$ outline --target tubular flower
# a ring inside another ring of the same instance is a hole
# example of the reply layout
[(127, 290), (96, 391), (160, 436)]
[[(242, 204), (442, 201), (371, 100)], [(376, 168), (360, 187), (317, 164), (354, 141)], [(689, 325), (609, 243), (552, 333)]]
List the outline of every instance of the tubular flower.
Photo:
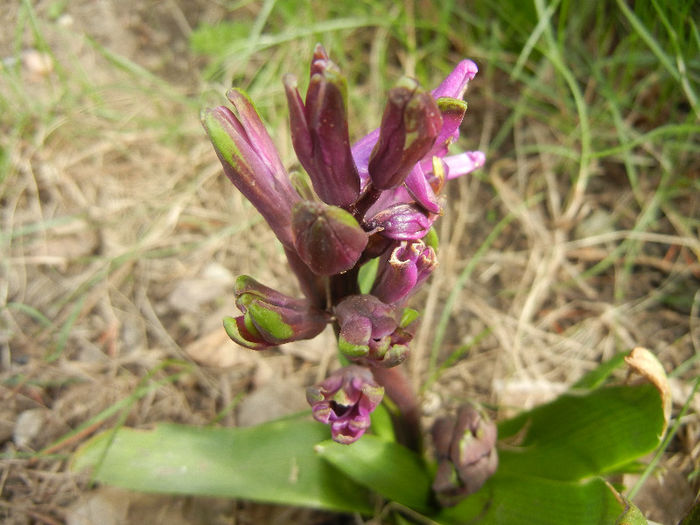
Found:
[(434, 424), (431, 432), (438, 461), (438, 467), (433, 484), (433, 489), (442, 506), (452, 506), (468, 495), (478, 491), (488, 478), (494, 474), (498, 465), (498, 458), (495, 446), (497, 438), (497, 427), (481, 412), (471, 405), (463, 405), (458, 409), (456, 418), (444, 417), (437, 420)]
[(311, 66), (311, 78), (304, 103), (298, 92), (296, 80), (292, 75), (285, 75), (284, 84), (290, 111), (290, 122), (293, 146), (300, 162), (309, 175), (316, 193), (326, 203), (344, 207), (350, 205), (359, 197), (360, 181), (350, 148), (346, 105), (347, 91), (346, 81), (335, 64), (329, 58), (324, 48), (317, 44)]
[(229, 337), (244, 347), (259, 350), (296, 340), (313, 338), (323, 330), (329, 321), (329, 315), (314, 307), (306, 300), (292, 298), (263, 285), (248, 276), (242, 276), (237, 279), (235, 287), (236, 303), (243, 315), (235, 318), (231, 317), (224, 318), (224, 326)]
[[(441, 210), (441, 204), (437, 195), (444, 181), (458, 177), (483, 166), (486, 156), (480, 151), (466, 152), (454, 155), (448, 155), (448, 146), (459, 138), (459, 129), (468, 106), (461, 100), (470, 81), (474, 78), (478, 71), (476, 64), (470, 60), (463, 60), (431, 94), (437, 105), (441, 118), (441, 126), (432, 146), (413, 166), (405, 177), (404, 184), (382, 193), (376, 204), (370, 209), (370, 216), (394, 204), (415, 202), (430, 213), (439, 214)], [(372, 179), (370, 171), (370, 162), (373, 158), (375, 147), (381, 148), (380, 143), (382, 128), (372, 131), (353, 145), (352, 152), (364, 189)], [(440, 173), (435, 170), (434, 156), (440, 159)], [(389, 113), (392, 104), (391, 97), (384, 114)]]
[(369, 369), (357, 366), (347, 366), (335, 372), (319, 384), (308, 388), (306, 393), (307, 401), (311, 405), (313, 417), (318, 421), (330, 425), (333, 440), (343, 444), (350, 444), (360, 438), (370, 426), (370, 415), (381, 401), (384, 394), (384, 389), (376, 383)]
[(256, 208), (260, 212), (283, 245), (292, 247), (291, 225), (291, 207), (300, 200), (291, 184), (272, 141), (250, 99), (241, 90), (233, 89), (226, 94), (239, 115), (234, 114), (229, 108), (222, 106), (202, 112), (202, 122), (213, 144), (226, 175), (236, 187)]
[(401, 184), (417, 162), (423, 158), (432, 148), (443, 124), (441, 114), (435, 101), (430, 94), (420, 89), (415, 79), (404, 78), (390, 92), (382, 120), (379, 136), (370, 156), (368, 170), (374, 187), (381, 190), (391, 189)]
[(338, 343), (341, 352), (355, 363), (372, 366), (392, 367), (398, 365), (407, 358), (409, 351), (408, 344), (414, 335), (407, 328), (407, 324), (401, 323), (396, 307), (386, 304), (373, 295), (352, 295), (343, 299), (336, 307), (334, 312), (340, 329)]
[(374, 285), (372, 289), (372, 294), (385, 303), (389, 304), (396, 303), (404, 299), (427, 279), (437, 265), (437, 257), (432, 247), (425, 245), (421, 240), (408, 242), (404, 240), (392, 250), (387, 251), (379, 260), (379, 266)]

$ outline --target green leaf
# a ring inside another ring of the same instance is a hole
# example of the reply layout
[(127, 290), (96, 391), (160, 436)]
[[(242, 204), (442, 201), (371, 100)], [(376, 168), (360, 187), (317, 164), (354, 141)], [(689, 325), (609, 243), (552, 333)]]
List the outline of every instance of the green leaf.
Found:
[(386, 398), (384, 402), (380, 403), (373, 412), (371, 418), (371, 429), (372, 433), (386, 441), (395, 441), (396, 439), (390, 413), (386, 406)]
[(421, 457), (398, 443), (386, 441), (373, 435), (365, 435), (358, 441), (349, 446), (327, 441), (320, 444), (315, 448), (319, 455), (356, 482), (362, 484), (390, 500), (424, 513), (431, 511), (431, 476)]
[(98, 481), (139, 491), (229, 497), (342, 511), (372, 512), (366, 490), (349, 479), (315, 454), (313, 448), (315, 444), (329, 438), (329, 427), (310, 421), (289, 419), (246, 428), (203, 428), (161, 423), (151, 430), (119, 429), (111, 440), (112, 432), (104, 432), (84, 444), (75, 454), (71, 468), (77, 471), (90, 467), (95, 469), (94, 478)]
[(359, 268), (358, 275), (358, 284), (361, 294), (369, 294), (376, 278), (378, 268), (379, 258), (373, 258)]
[(653, 385), (647, 383), (635, 386), (618, 386), (602, 388), (583, 395), (565, 394), (550, 403), (536, 408), (499, 425), (499, 438), (513, 437), (520, 431), (517, 445), (502, 447), (499, 452), (502, 471), (546, 478), (573, 481), (611, 471), (653, 450), (659, 445), (664, 426), (663, 408), (659, 392)]
[(415, 321), (421, 315), (418, 311), (411, 308), (404, 308), (399, 324), (400, 328), (405, 328)]
[[(602, 479), (596, 478), (584, 483), (556, 481), (534, 477), (505, 474), (500, 471), (487, 482), (478, 493), (471, 495), (454, 508), (444, 509), (436, 518), (439, 523), (451, 524), (477, 523), (484, 525), (605, 525), (614, 523), (633, 508), (622, 501), (614, 490)], [(626, 521), (631, 525), (646, 522)]]

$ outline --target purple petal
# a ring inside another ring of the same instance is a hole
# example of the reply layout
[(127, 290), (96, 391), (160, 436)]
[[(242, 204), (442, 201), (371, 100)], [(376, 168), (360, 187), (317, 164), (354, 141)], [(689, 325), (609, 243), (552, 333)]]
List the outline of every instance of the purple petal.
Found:
[[(255, 143), (251, 142), (247, 131), (229, 108), (222, 106), (203, 112), (202, 121), (223, 167), (225, 174), (238, 190), (250, 201), (266, 220), (280, 241), (286, 246), (293, 246), (291, 231), (291, 206), (300, 199), (286, 176), (273, 170), (270, 165), (276, 162), (270, 159), (275, 155), (268, 150), (264, 151)], [(252, 126), (256, 129), (250, 132), (256, 137), (267, 133), (258, 118), (258, 122)], [(246, 121), (250, 123), (254, 117), (254, 108), (246, 108)], [(262, 140), (265, 145), (269, 140)]]
[(390, 189), (401, 184), (414, 165), (430, 151), (442, 129), (442, 116), (434, 99), (426, 92), (420, 89), (416, 81), (405, 77), (390, 92), (382, 119), (379, 138), (371, 155), (368, 169), (375, 187), (383, 190)]
[(369, 180), (368, 164), (373, 149), (379, 137), (380, 129), (377, 128), (356, 142), (352, 148), (352, 155), (358, 171), (362, 184), (362, 189)]
[(483, 166), (485, 162), (485, 154), (480, 151), (470, 151), (455, 155), (448, 156), (443, 159), (448, 169), (447, 179), (450, 180), (471, 172)]
[(394, 240), (413, 240), (422, 238), (427, 234), (434, 221), (435, 216), (427, 213), (416, 205), (408, 204), (396, 204), (388, 207), (376, 214), (367, 222), (366, 226), (369, 230), (373, 230), (377, 229), (381, 235)]
[(431, 213), (440, 214), (441, 208), (437, 196), (428, 182), (425, 173), (418, 163), (405, 180), (405, 186), (408, 191), (415, 201)]
[(441, 97), (449, 97), (462, 99), (465, 91), (469, 82), (474, 78), (478, 71), (477, 65), (472, 60), (462, 60), (455, 68), (432, 93), (433, 97), (437, 99)]
[(273, 142), (248, 95), (239, 89), (230, 89), (227, 93), (227, 97), (238, 113), (239, 118), (243, 128), (248, 136), (248, 141), (253, 144), (258, 154), (268, 167), (278, 181), (288, 184), (288, 180), (286, 171), (283, 166)]

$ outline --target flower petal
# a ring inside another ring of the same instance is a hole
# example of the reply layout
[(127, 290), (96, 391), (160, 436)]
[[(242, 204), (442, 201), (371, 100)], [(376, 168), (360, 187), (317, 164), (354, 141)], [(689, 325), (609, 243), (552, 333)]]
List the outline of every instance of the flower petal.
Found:
[(467, 87), (468, 83), (475, 77), (478, 72), (478, 67), (472, 60), (462, 60), (455, 68), (432, 93), (433, 97), (437, 99), (441, 97), (449, 97), (462, 99)]

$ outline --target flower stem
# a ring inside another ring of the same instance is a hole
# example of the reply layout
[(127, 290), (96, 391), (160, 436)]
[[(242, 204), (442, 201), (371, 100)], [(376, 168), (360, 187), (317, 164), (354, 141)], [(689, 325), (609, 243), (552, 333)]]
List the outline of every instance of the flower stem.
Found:
[(420, 424), (420, 414), (418, 400), (408, 378), (400, 367), (384, 368), (376, 367), (372, 369), (375, 380), (385, 388), (385, 393), (397, 406), (399, 412), (391, 414), (398, 442), (421, 454), (422, 444), (422, 436)]
[(375, 188), (370, 181), (369, 184), (360, 198), (356, 203), (351, 206), (350, 211), (360, 224), (363, 224), (365, 216), (370, 207), (376, 202), (381, 194), (381, 191)]

